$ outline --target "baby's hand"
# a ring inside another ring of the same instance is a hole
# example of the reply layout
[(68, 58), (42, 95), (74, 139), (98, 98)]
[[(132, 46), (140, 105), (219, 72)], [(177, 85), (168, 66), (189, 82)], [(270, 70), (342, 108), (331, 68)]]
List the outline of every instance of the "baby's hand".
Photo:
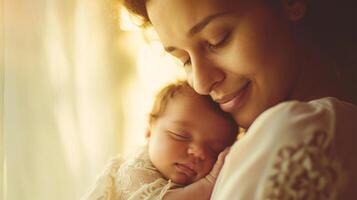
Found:
[(211, 183), (214, 184), (219, 174), (219, 173), (223, 166), (225, 158), (229, 152), (230, 148), (231, 147), (227, 147), (226, 149), (219, 154), (216, 162), (209, 174), (205, 177), (206, 180)]

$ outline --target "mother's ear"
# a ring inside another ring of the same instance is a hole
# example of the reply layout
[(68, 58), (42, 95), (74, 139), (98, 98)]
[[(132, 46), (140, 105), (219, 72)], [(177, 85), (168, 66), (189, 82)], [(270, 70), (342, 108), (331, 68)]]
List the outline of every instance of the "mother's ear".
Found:
[(305, 16), (306, 12), (307, 4), (306, 0), (282, 0), (283, 5), (285, 10), (288, 17), (291, 21), (298, 21), (302, 19)]

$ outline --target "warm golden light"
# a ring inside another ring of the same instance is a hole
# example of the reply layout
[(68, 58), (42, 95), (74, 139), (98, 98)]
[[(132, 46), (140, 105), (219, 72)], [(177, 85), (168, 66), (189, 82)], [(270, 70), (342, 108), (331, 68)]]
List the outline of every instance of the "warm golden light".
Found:
[[(125, 43), (129, 45), (130, 54), (136, 55), (136, 67), (136, 72), (129, 82), (125, 93), (125, 105), (122, 106), (124, 110), (125, 119), (124, 151), (127, 152), (133, 148), (146, 142), (145, 141), (144, 133), (147, 127), (147, 116), (150, 110), (157, 92), (165, 85), (178, 79), (184, 79), (185, 76), (183, 68), (179, 67), (177, 60), (167, 54), (164, 50), (161, 43), (157, 39), (156, 33), (150, 29), (144, 31), (138, 27), (135, 17), (131, 16), (126, 9), (122, 9), (120, 13), (120, 28), (128, 33), (131, 36), (126, 38)], [(145, 40), (144, 35), (146, 38), (149, 42)]]
[(147, 115), (149, 112), (153, 103), (156, 93), (165, 85), (178, 79), (184, 79), (184, 72), (182, 68), (178, 67), (177, 61), (163, 51), (161, 43), (153, 41), (149, 44), (147, 43), (143, 43), (138, 54), (136, 65), (137, 72), (135, 77), (133, 77), (128, 88), (126, 97), (128, 103), (124, 108), (127, 121), (125, 133), (125, 149), (126, 151), (133, 147), (144, 143), (144, 133), (147, 126)]
[(119, 19), (120, 19), (119, 22), (120, 29), (124, 31), (140, 31), (140, 27), (136, 24), (134, 22), (135, 18), (129, 14), (129, 13), (125, 8), (121, 7), (120, 6)]

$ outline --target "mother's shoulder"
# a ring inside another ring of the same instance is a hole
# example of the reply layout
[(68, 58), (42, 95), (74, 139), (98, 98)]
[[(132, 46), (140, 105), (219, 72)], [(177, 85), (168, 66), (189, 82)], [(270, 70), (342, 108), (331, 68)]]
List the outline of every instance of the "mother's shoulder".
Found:
[(259, 123), (268, 119), (272, 122), (280, 120), (285, 121), (290, 121), (295, 118), (301, 120), (313, 118), (320, 117), (326, 118), (338, 115), (339, 117), (343, 117), (343, 114), (357, 114), (357, 106), (348, 102), (343, 101), (333, 97), (326, 97), (324, 98), (318, 99), (307, 102), (297, 101), (296, 100), (290, 101), (286, 101), (278, 104), (268, 109), (259, 116), (254, 123)]
[(323, 113), (324, 112), (329, 112), (334, 113), (342, 111), (347, 109), (356, 112), (357, 110), (357, 106), (351, 103), (343, 101), (333, 97), (326, 97), (317, 99), (307, 102), (299, 101), (295, 100), (287, 101), (280, 103), (274, 106), (262, 113), (262, 115), (287, 115), (292, 116), (299, 115), (303, 114), (304, 115), (310, 116)]
[(316, 132), (324, 132), (331, 136), (332, 136), (337, 132), (343, 129), (348, 130), (357, 130), (357, 106), (331, 97), (324, 98), (318, 99), (309, 102), (291, 101), (283, 102), (267, 110), (260, 115), (251, 126), (246, 134), (253, 138), (258, 137), (268, 137), (272, 139), (277, 139), (281, 141), (288, 140), (300, 140), (309, 135)]

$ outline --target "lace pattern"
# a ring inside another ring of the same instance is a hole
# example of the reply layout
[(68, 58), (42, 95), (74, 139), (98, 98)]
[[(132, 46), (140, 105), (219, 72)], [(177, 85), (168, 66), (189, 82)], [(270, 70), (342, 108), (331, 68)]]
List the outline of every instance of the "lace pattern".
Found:
[(340, 164), (334, 156), (332, 141), (333, 137), (325, 132), (316, 132), (306, 139), (306, 141), (296, 145), (282, 147), (278, 152), (273, 170), (269, 179), (268, 184), (265, 190), (265, 199), (270, 200), (284, 199), (288, 200), (332, 200), (336, 199), (338, 190), (344, 179)]
[(149, 158), (148, 151), (145, 149), (138, 153), (136, 157), (123, 164), (117, 173), (117, 180), (116, 184), (118, 185), (117, 190), (118, 195), (119, 193), (118, 199), (128, 199), (132, 200), (137, 199), (149, 199), (155, 197), (159, 197), (162, 190), (165, 192), (174, 185), (167, 180), (163, 178), (159, 171), (153, 166)]
[(80, 199), (83, 200), (108, 200), (115, 199), (115, 187), (116, 187), (115, 183), (116, 175), (115, 177), (116, 172), (119, 168), (123, 161), (121, 157), (117, 157), (117, 158), (112, 159), (106, 167), (104, 171), (100, 176), (96, 182), (95, 186)]
[(81, 200), (155, 200), (160, 200), (171, 189), (179, 187), (180, 186), (168, 180), (164, 179), (160, 173), (153, 165), (150, 161), (146, 146), (138, 150), (135, 155), (123, 162), (122, 159), (117, 158), (111, 161), (101, 177), (97, 180), (96, 186)]

